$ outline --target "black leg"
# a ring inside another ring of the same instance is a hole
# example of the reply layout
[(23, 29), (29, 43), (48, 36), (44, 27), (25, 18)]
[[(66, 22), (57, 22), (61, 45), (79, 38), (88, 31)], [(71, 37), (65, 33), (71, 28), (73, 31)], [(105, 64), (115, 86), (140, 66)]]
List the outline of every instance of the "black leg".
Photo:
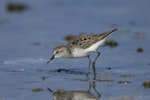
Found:
[(97, 90), (96, 87), (96, 74), (94, 74), (93, 81), (93, 82), (92, 86), (97, 95), (97, 96), (99, 99), (101, 95), (100, 94)]
[(88, 56), (89, 63), (87, 72), (86, 73), (86, 74), (90, 74), (89, 73), (91, 62), (90, 56)]
[(95, 97), (100, 98), (101, 95), (100, 94), (98, 90), (97, 92), (96, 85), (96, 75), (94, 74), (92, 81), (87, 74), (86, 77), (87, 81), (89, 84), (88, 92), (90, 93), (91, 89), (94, 88), (92, 89), (96, 92), (97, 96)]
[(100, 55), (100, 52), (96, 52), (97, 54), (97, 55), (92, 64), (93, 69), (94, 73), (95, 74), (96, 74), (95, 63), (97, 59)]

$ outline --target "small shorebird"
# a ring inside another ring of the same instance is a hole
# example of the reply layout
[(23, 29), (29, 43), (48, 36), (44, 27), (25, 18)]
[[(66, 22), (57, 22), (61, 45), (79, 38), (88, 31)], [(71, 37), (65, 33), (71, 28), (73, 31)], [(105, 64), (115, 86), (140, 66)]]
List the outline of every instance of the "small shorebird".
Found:
[[(87, 57), (89, 59), (89, 63), (87, 73), (89, 73), (89, 69), (92, 62), (92, 65), (94, 73), (96, 72), (95, 67), (95, 63), (100, 54), (100, 52), (96, 50), (103, 45), (104, 45), (105, 42), (108, 36), (115, 31), (117, 31), (117, 29), (112, 29), (114, 30), (109, 31), (99, 34), (82, 34), (78, 36), (78, 37), (74, 39), (66, 45), (57, 46), (54, 50), (53, 55), (47, 62), (48, 63), (54, 59), (55, 58), (74, 58)], [(97, 55), (95, 59), (94, 58), (93, 62), (91, 61), (90, 56), (91, 53), (97, 53)]]

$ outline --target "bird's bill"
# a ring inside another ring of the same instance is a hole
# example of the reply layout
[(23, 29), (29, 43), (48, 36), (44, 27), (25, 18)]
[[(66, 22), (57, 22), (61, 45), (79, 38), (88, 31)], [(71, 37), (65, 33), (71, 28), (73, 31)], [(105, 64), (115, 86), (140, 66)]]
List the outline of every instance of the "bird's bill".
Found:
[(52, 61), (55, 57), (54, 55), (50, 58), (49, 59), (47, 62), (47, 64)]

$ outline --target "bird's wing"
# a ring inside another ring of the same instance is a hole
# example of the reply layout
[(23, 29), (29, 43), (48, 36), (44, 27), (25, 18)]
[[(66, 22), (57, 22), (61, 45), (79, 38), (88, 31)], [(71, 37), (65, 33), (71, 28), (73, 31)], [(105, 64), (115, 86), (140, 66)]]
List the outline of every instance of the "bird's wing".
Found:
[(68, 45), (72, 47), (84, 48), (82, 49), (84, 49), (89, 47), (93, 44), (105, 38), (111, 34), (113, 32), (117, 30), (118, 29), (114, 29), (110, 31), (109, 31), (99, 34), (93, 34), (93, 33), (88, 35), (84, 34), (82, 34), (76, 38), (74, 40), (70, 41)]

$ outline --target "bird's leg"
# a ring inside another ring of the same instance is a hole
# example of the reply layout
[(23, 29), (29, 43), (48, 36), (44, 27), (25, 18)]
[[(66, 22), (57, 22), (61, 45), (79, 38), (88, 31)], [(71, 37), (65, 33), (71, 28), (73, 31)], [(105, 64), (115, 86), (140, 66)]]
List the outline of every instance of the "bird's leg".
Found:
[(91, 62), (90, 56), (91, 55), (87, 56), (89, 61), (88, 69), (86, 73), (86, 74), (90, 74), (89, 73)]
[(91, 88), (90, 81), (90, 79), (87, 73), (86, 75), (86, 79), (89, 84), (88, 92), (90, 92)]
[(99, 92), (97, 91), (96, 86), (96, 74), (94, 74), (93, 80), (92, 84), (93, 82), (92, 86), (97, 95), (98, 98), (101, 96)]
[(95, 74), (96, 73), (95, 64), (95, 63), (97, 59), (100, 55), (100, 52), (97, 51), (97, 53), (96, 51), (97, 55), (92, 64), (93, 69), (94, 73)]
[(100, 98), (101, 95), (100, 94), (98, 90), (97, 92), (96, 85), (96, 75), (94, 74), (92, 81), (87, 74), (86, 77), (87, 81), (89, 84), (88, 92), (90, 93), (91, 89), (92, 89), (96, 92), (97, 96), (97, 98)]

